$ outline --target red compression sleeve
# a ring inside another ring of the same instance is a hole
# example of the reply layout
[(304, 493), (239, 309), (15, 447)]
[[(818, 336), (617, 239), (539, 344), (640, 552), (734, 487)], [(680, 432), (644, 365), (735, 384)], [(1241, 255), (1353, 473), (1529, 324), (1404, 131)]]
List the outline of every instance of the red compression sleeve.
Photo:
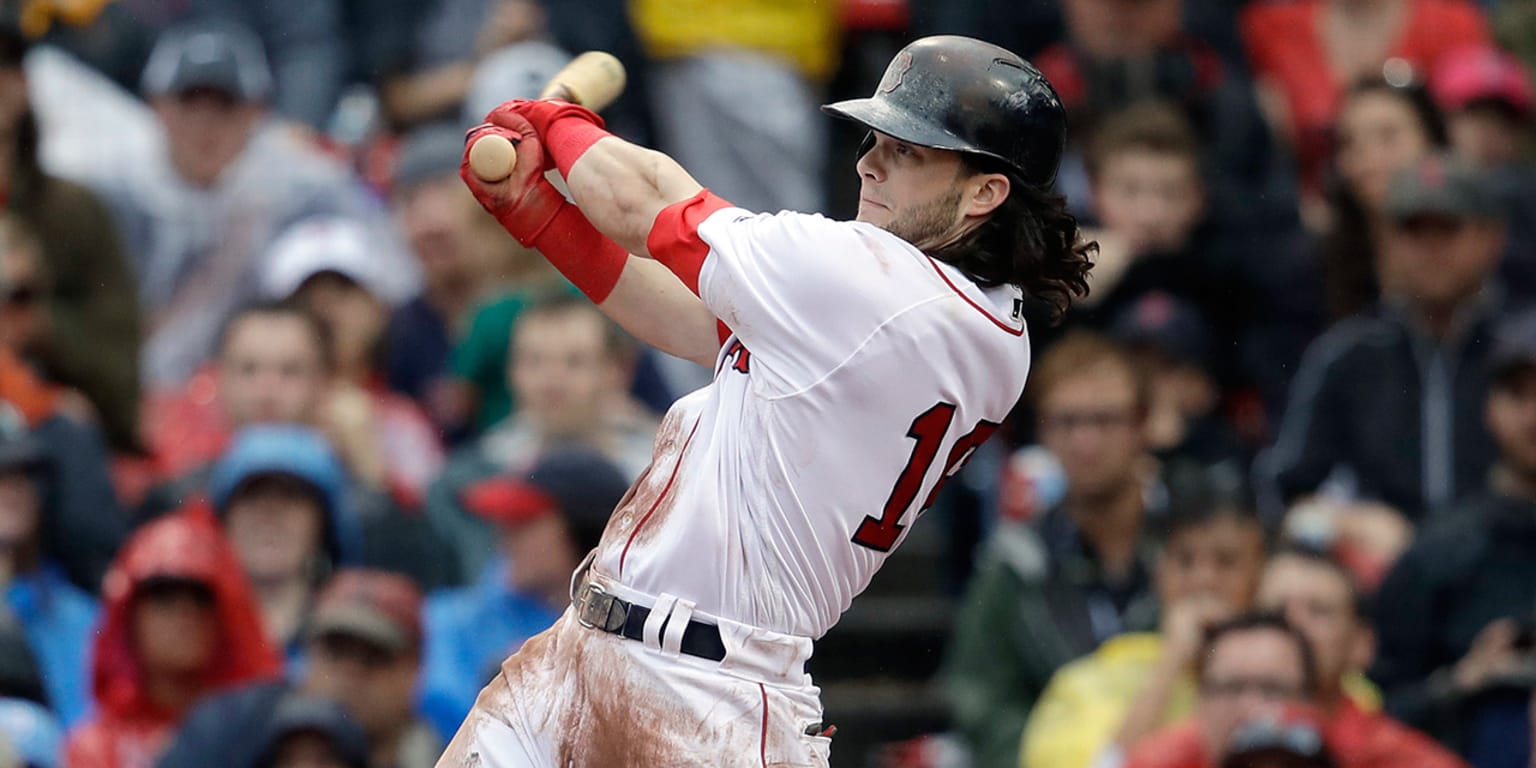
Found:
[(545, 149), (562, 175), (568, 178), (573, 165), (595, 142), (612, 135), (601, 127), (578, 117), (565, 117), (552, 121), (543, 137)]
[(596, 304), (601, 304), (611, 293), (622, 273), (628, 257), (627, 252), (592, 226), (576, 206), (565, 202), (549, 222), (532, 240), (530, 245), (539, 250), (556, 269)]

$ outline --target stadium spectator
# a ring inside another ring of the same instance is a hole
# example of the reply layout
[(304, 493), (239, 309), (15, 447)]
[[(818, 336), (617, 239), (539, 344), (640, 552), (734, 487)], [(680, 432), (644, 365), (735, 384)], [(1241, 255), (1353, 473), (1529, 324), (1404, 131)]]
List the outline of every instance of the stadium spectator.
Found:
[(1167, 101), (1179, 106), (1196, 130), (1214, 198), (1236, 193), (1251, 195), (1248, 211), (1256, 221), (1270, 223), (1276, 214), (1287, 216), (1283, 202), (1293, 193), (1291, 182), (1280, 163), (1246, 75), (1228, 66), (1214, 48), (1188, 34), (1183, 25), (1183, 0), (1153, 0), (1131, 3), (1120, 0), (1067, 0), (1061, 4), (1068, 39), (1045, 50), (1032, 59), (1058, 91), (1066, 108), (1076, 149), (1065, 162), (1056, 186), (1080, 208), (1089, 198), (1079, 163), (1087, 141), (1112, 114), (1142, 101)]
[(1024, 735), (1019, 765), (1058, 768), (1084, 768), (1123, 756), (1124, 747), (1149, 732), (1186, 715), (1193, 702), (1194, 686), (1189, 674), (1207, 628), (1250, 609), (1264, 557), (1264, 529), (1248, 502), (1213, 486), (1207, 489), (1176, 501), (1161, 527), (1167, 538), (1154, 570), (1161, 626), (1158, 632), (1128, 633), (1109, 639), (1090, 655), (1066, 665), (1054, 675), (1031, 714)]
[(1257, 608), (1278, 613), (1309, 640), (1317, 667), (1317, 694), (1313, 703), (1325, 718), (1324, 735), (1342, 767), (1402, 765), (1459, 767), (1462, 761), (1426, 736), (1409, 729), (1379, 711), (1379, 693), (1362, 674), (1371, 663), (1376, 637), (1363, 610), (1365, 602), (1351, 573), (1335, 559), (1308, 549), (1290, 548), (1271, 558), (1258, 585)]
[[(623, 0), (434, 0), (423, 3), (396, 3), (396, 10), (413, 24), (385, 62), (379, 91), (386, 118), (395, 128), (406, 131), (435, 120), (459, 118), (479, 89), (502, 74), (502, 68), (546, 70), (552, 48), (570, 52), (597, 50), (613, 52), (625, 65), (632, 80), (609, 111), (614, 129), (627, 137), (644, 141), (648, 136), (645, 99), (646, 65)], [(530, 83), (524, 82), (500, 99), (526, 96)], [(487, 110), (474, 112), (466, 125), (481, 121)], [(542, 78), (530, 85), (535, 92), (543, 87)], [(475, 107), (483, 104), (483, 98), (474, 98)]]
[(257, 748), (257, 757), (249, 768), (368, 768), (368, 752), (365, 734), (347, 716), (339, 706), (327, 700), (296, 693), (283, 699), (276, 707)]
[(1041, 442), (1059, 459), (1065, 476), (1065, 499), (1047, 511), (1033, 528), (1009, 520), (998, 525), (966, 591), (946, 653), (944, 681), (955, 710), (955, 718), (980, 767), (1016, 765), (1026, 717), (1056, 670), (1122, 632), (1150, 630), (1157, 623), (1152, 581), (1152, 543), (1146, 535), (1150, 487), (1156, 485), (1156, 470), (1146, 442), (1147, 385), (1125, 352), (1100, 337), (1083, 332), (1062, 339), (1045, 354), (1031, 372), (1030, 395), (1038, 417)]
[(347, 493), (348, 476), (323, 437), (303, 427), (257, 426), (238, 432), (228, 452), (214, 465), (207, 486), (208, 501), (222, 523), (259, 601), (269, 641), (295, 659), (301, 650), (303, 628), (317, 594), (334, 568), (357, 562), (362, 557), (361, 523)]
[(1315, 716), (1303, 709), (1282, 710), (1277, 712), (1262, 714), (1251, 718), (1238, 725), (1225, 747), (1220, 763), (1221, 768), (1337, 768), (1338, 764), (1324, 742), (1322, 725)]
[(393, 179), (391, 201), (394, 218), (410, 245), (423, 274), (422, 292), (393, 312), (388, 332), (388, 374), (390, 386), (422, 404), (451, 438), (460, 438), (469, 428), (476, 403), (468, 385), (455, 379), (449, 368), (455, 342), (466, 332), (474, 307), (501, 276), (492, 274), (484, 254), (488, 242), (513, 242), (500, 228), (496, 237), (487, 236), (484, 213), (457, 175), (465, 141), (461, 125), (437, 124), (414, 130), (404, 137)]
[(1529, 598), (1536, 588), (1536, 530), (1536, 396), (1536, 314), (1519, 315), (1501, 331), (1491, 365), (1492, 384), (1484, 406), (1485, 422), (1498, 447), (1499, 457), (1484, 487), (1475, 488), (1442, 519), (1424, 530), (1388, 574), (1378, 593), (1376, 619), (1381, 649), (1372, 675), (1384, 686), (1389, 711), (1454, 746), (1476, 766), (1512, 765), (1530, 749), (1526, 730), (1488, 727), (1491, 722), (1528, 723), (1522, 716), (1530, 700), (1532, 651), (1529, 642), (1532, 608)]
[(1527, 140), (1536, 124), (1536, 97), (1530, 76), (1518, 59), (1494, 48), (1458, 50), (1444, 57), (1433, 73), (1430, 88), (1446, 115), (1452, 144), (1459, 155), (1494, 174), (1509, 211), (1510, 236), (1502, 270), (1505, 285), (1514, 296), (1536, 297), (1536, 169), (1525, 154)]
[(107, 577), (104, 590), (105, 618), (95, 642), (93, 680), (96, 710), (92, 719), (70, 732), (66, 763), (73, 768), (150, 768), (183, 718), (200, 699), (221, 688), (278, 675), (279, 663), (264, 637), (259, 614), (235, 554), (213, 524), (205, 516), (179, 515), (151, 523), (129, 540)]
[(754, 0), (728, 5), (672, 0), (635, 0), (629, 3), (635, 28), (653, 64), (649, 69), (658, 148), (699, 173), (699, 182), (748, 210), (773, 212), (784, 210), (823, 211), (828, 125), (816, 108), (822, 89), (839, 63), (839, 26), (838, 6), (813, 0)]
[(1336, 123), (1332, 177), (1329, 181), (1326, 206), (1313, 207), (1308, 214), (1309, 227), (1321, 232), (1320, 253), (1325, 283), (1325, 301), (1330, 320), (1338, 321), (1370, 308), (1380, 296), (1378, 255), (1391, 217), (1385, 204), (1394, 174), (1428, 154), (1448, 148), (1448, 136), (1443, 118), (1427, 91), (1420, 85), (1394, 85), (1384, 80), (1369, 80), (1356, 85), (1344, 96)]
[(1109, 326), (1109, 335), (1131, 353), (1149, 380), (1147, 438), (1150, 449), (1164, 464), (1186, 462), (1210, 466), (1218, 465), (1247, 466), (1248, 447), (1221, 414), (1222, 390), (1213, 372), (1214, 334), (1210, 321), (1194, 307), (1164, 293), (1155, 291), (1144, 294), (1135, 303), (1124, 308)]
[(320, 421), (339, 449), (356, 481), (390, 492), (403, 507), (418, 507), (429, 482), (434, 479), (444, 463), (443, 445), (422, 410), (408, 398), (390, 391), (381, 378), (382, 363), (390, 353), (385, 336), (391, 305), (403, 297), (391, 296), (388, 277), (375, 257), (371, 238), (358, 221), (323, 217), (301, 221), (277, 239), (263, 269), (263, 289), (270, 300), (295, 302), (316, 316), (326, 328), (333, 374)]
[(193, 712), (158, 768), (204, 768), (227, 759), (250, 759), (263, 750), (272, 722), (283, 720), (283, 703), (297, 694), (336, 702), (367, 736), (368, 768), (432, 768), (443, 747), (427, 724), (417, 719), (412, 708), (421, 662), (420, 594), (409, 581), (397, 575), (369, 570), (342, 570), (322, 594), (307, 635), (308, 663), (297, 681), (250, 685), (207, 700)]
[[(1298, 227), (1260, 237), (1233, 214), (1251, 202), (1210, 189), (1202, 173), (1200, 138), (1175, 106), (1153, 102), (1136, 105), (1108, 116), (1087, 142), (1085, 159), (1092, 195), (1092, 206), (1100, 226), (1089, 233), (1100, 245), (1092, 291), (1075, 315), (1102, 329), (1148, 292), (1159, 291), (1194, 305), (1211, 325), (1209, 370), (1225, 388), (1255, 387), (1277, 409), (1286, 383), (1306, 344), (1320, 328), (1322, 311), (1316, 300), (1319, 278), (1313, 253)], [(1048, 333), (1042, 323), (1031, 335)]]
[(494, 677), (501, 663), (527, 639), (552, 625), (569, 602), (569, 578), (585, 553), (596, 547), (609, 516), (623, 496), (628, 484), (613, 463), (588, 449), (564, 449), (545, 454), (524, 477), (504, 474), (466, 488), (464, 505), (495, 527), (485, 534), (498, 540), (498, 552), (473, 586), (432, 594), (425, 606), (426, 644), (422, 691), (424, 713), (446, 737), (455, 732), (471, 708), (480, 689)]
[[(1310, 346), (1292, 388), (1292, 397), (1276, 439), (1259, 469), (1279, 500), (1287, 504), (1315, 494), (1386, 503), (1417, 525), (1462, 494), (1480, 486), (1495, 456), (1482, 415), (1488, 384), (1488, 346), (1503, 303), (1489, 285), (1504, 245), (1503, 213), (1487, 174), (1447, 157), (1431, 156), (1394, 176), (1385, 206), (1389, 219), (1378, 264), (1384, 295), (1378, 311), (1337, 325)], [(1336, 470), (1347, 471), (1349, 483), (1324, 484)]]
[(226, 450), (232, 432), (256, 424), (317, 424), (331, 373), (331, 346), (325, 325), (309, 313), (293, 305), (253, 303), (238, 309), (221, 331), (216, 361), (199, 372), (181, 391), (152, 397), (146, 407), (146, 434), (156, 459), (157, 474), (168, 482), (143, 503), (147, 514), (162, 512), (186, 502), (205, 483), (209, 464)]
[(64, 731), (52, 713), (44, 707), (29, 700), (0, 697), (0, 744), (11, 749), (10, 762), (6, 763), (6, 755), (0, 749), (0, 765), (13, 765), (19, 768), (60, 768), (64, 741)]
[[(148, 320), (142, 361), (144, 381), (153, 389), (180, 387), (209, 358), (218, 329), (235, 309), (256, 294), (258, 261), (278, 232), (300, 217), (322, 213), (357, 216), (379, 233), (389, 232), (380, 204), (368, 197), (348, 170), (316, 149), (303, 137), (268, 117), (272, 77), (258, 39), (231, 24), (199, 23), (166, 31), (157, 42), (144, 73), (143, 88), (164, 130), (164, 140), (151, 150), (98, 169), (88, 181), (99, 188), (115, 213), (138, 277), (139, 297)], [(414, 268), (398, 243), (387, 241), (375, 254), (408, 294), (415, 285)]]
[(0, 197), (33, 237), (20, 237), (8, 230), (3, 250), (34, 249), (38, 270), (35, 285), (8, 284), (7, 309), (22, 310), (28, 286), (35, 302), (46, 285), (50, 301), (39, 305), (46, 313), (47, 341), (26, 351), (34, 353), (45, 377), (82, 391), (90, 401), (113, 448), (122, 451), (138, 449), (139, 367), (140, 317), (132, 274), (107, 208), (86, 188), (45, 173), (39, 163), (40, 128), (31, 107), (27, 74), (21, 64), (29, 43), (19, 27), (15, 9), (0, 10), (0, 137)]
[(12, 418), (0, 435), (0, 575), (0, 585), (4, 585), (4, 605), (20, 624), (42, 670), (41, 680), (46, 684), (48, 702), (64, 726), (74, 725), (86, 714), (91, 700), (87, 674), (91, 640), (99, 617), (95, 599), (68, 581), (52, 555), (53, 548), (44, 540), (45, 518), (49, 513), (49, 482), (52, 466), (41, 443)]
[(426, 511), (439, 535), (449, 542), (458, 557), (464, 584), (479, 578), (496, 546), (483, 521), (462, 506), (462, 491), (473, 483), (498, 474), (526, 472), (545, 452), (563, 445), (579, 445), (596, 449), (620, 468), (627, 480), (637, 477), (649, 463), (657, 423), (628, 394), (634, 352), (633, 341), (583, 298), (563, 293), (544, 298), (522, 312), (512, 334), (509, 379), (518, 409), (508, 418), (452, 456), (442, 475), (429, 491)]
[(1321, 193), (1335, 125), (1348, 88), (1359, 81), (1385, 78), (1398, 85), (1425, 79), (1443, 55), (1459, 47), (1491, 42), (1487, 22), (1477, 4), (1448, 0), (1302, 0), (1295, 2), (1250, 4), (1241, 17), (1243, 38), (1253, 69), (1264, 95), (1263, 102), (1276, 133), (1287, 138), (1300, 164), (1304, 193), (1314, 198)]
[(170, 4), (156, 0), (93, 0), (80, 3), (21, 3), (32, 6), (27, 15), (46, 44), (63, 50), (105, 74), (125, 89), (132, 89), (139, 79), (157, 36), (167, 29), (192, 21), (217, 20), (243, 25), (253, 30), (273, 64), (273, 109), (285, 118), (323, 130), (340, 94), (348, 62), (342, 12), (344, 0), (320, 0), (316, 2), (268, 2), (253, 4), (229, 0), (192, 0)]
[(1317, 670), (1307, 638), (1279, 617), (1267, 614), (1244, 614), (1212, 626), (1195, 657), (1198, 694), (1193, 717), (1153, 733), (1131, 746), (1125, 765), (1129, 768), (1208, 768), (1223, 754), (1238, 727), (1252, 718), (1287, 707), (1303, 707), (1316, 694)]

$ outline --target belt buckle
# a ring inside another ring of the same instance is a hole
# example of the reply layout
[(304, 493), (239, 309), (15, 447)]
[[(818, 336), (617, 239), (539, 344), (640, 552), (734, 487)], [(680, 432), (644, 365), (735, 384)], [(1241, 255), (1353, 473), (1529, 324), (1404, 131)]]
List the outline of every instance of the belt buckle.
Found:
[(609, 593), (600, 584), (588, 583), (578, 603), (577, 617), (580, 624), (585, 627), (598, 629), (610, 633), (616, 633), (623, 627), (626, 617), (627, 611), (617, 597)]

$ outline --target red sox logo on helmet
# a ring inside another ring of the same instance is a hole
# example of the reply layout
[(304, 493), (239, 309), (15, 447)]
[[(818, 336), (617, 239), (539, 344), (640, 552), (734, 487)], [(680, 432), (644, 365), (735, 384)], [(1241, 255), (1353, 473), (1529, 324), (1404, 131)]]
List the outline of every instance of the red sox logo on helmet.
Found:
[(912, 56), (909, 51), (903, 50), (898, 53), (896, 57), (888, 67), (878, 87), (878, 91), (882, 93), (890, 93), (902, 84), (904, 75), (912, 67)]

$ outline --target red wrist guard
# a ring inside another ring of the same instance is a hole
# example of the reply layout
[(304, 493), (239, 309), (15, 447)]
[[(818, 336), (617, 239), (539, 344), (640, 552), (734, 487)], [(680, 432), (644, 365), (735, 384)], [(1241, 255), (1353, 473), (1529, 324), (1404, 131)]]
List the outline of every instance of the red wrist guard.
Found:
[(604, 129), (587, 121), (568, 117), (550, 123), (544, 134), (545, 150), (563, 176), (568, 178), (573, 165), (593, 144), (602, 139), (613, 135)]
[(539, 178), (516, 204), (508, 209), (498, 209), (493, 211), (498, 222), (524, 247), (537, 247), (534, 243), (545, 230), (550, 226), (562, 207), (567, 204), (563, 196), (545, 179)]
[(527, 244), (539, 250), (552, 265), (594, 303), (601, 304), (611, 293), (623, 272), (628, 256), (625, 250), (593, 227), (577, 207), (562, 200), (562, 204), (547, 224)]

